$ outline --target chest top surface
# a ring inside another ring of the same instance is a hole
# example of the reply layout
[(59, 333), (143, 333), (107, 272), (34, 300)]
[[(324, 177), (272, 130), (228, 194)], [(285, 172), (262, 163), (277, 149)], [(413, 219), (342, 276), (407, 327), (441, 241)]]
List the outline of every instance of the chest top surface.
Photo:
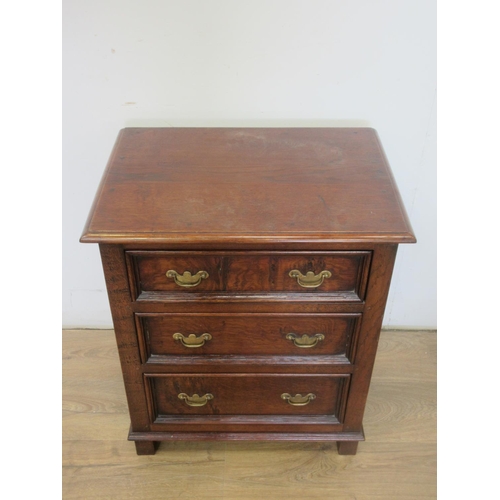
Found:
[(368, 128), (127, 128), (120, 131), (80, 241), (102, 243), (139, 243), (151, 241), (163, 243), (189, 241), (275, 242), (327, 240), (396, 243), (415, 242), (414, 236), (376, 132)]

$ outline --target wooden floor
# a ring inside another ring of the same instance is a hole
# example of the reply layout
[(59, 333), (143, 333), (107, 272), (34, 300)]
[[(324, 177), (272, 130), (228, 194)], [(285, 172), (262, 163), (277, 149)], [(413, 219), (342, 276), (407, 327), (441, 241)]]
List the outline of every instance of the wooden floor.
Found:
[(382, 333), (364, 421), (366, 441), (359, 444), (357, 456), (338, 456), (335, 444), (217, 442), (162, 443), (155, 456), (137, 456), (134, 444), (127, 441), (129, 418), (113, 332), (108, 330), (63, 331), (63, 499), (226, 499), (244, 500), (315, 499), (400, 500), (436, 498), (436, 332), (420, 331), (404, 332), (386, 331)]

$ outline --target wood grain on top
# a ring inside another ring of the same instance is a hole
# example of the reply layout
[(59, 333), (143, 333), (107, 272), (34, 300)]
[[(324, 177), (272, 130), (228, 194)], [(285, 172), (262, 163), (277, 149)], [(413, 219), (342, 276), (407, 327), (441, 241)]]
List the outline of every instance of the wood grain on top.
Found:
[(80, 241), (101, 243), (236, 242), (276, 243), (292, 241), (303, 242), (319, 240), (388, 242), (392, 243), (415, 242), (414, 236), (376, 132), (372, 129), (358, 128), (127, 128), (120, 131), (83, 234)]

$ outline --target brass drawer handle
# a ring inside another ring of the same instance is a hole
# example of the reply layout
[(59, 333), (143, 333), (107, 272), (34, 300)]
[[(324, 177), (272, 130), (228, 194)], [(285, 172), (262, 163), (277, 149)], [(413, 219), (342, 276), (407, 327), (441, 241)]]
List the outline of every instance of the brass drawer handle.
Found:
[(175, 283), (180, 286), (185, 287), (192, 287), (196, 286), (200, 284), (202, 279), (207, 279), (209, 276), (208, 272), (204, 271), (199, 271), (193, 276), (190, 271), (185, 271), (182, 275), (178, 274), (175, 270), (170, 270), (165, 274), (169, 278), (174, 278)]
[(295, 396), (291, 396), (291, 395), (287, 393), (283, 393), (281, 396), (282, 399), (288, 401), (289, 404), (293, 406), (304, 406), (308, 404), (317, 397), (314, 395), (316, 394), (310, 393), (305, 396), (300, 395), (302, 394), (296, 394)]
[(207, 341), (212, 339), (212, 336), (208, 333), (203, 333), (199, 338), (195, 334), (191, 334), (186, 337), (181, 333), (173, 333), (173, 339), (181, 342), (184, 347), (191, 348), (195, 348), (202, 347), (205, 343)]
[(305, 334), (301, 336), (293, 333), (288, 333), (285, 338), (293, 341), (294, 345), (300, 348), (310, 348), (316, 346), (318, 342), (323, 341), (325, 337), (323, 334), (319, 333), (309, 336)]
[(299, 270), (292, 270), (289, 274), (290, 277), (297, 279), (297, 283), (301, 286), (305, 288), (315, 288), (320, 286), (323, 282), (325, 278), (330, 278), (332, 275), (330, 271), (326, 270), (321, 271), (320, 273), (316, 275), (311, 271), (307, 272), (305, 276)]
[(194, 407), (200, 407), (206, 405), (208, 401), (214, 399), (214, 397), (212, 394), (208, 393), (203, 396), (199, 396), (198, 394), (194, 394), (193, 396), (189, 396), (184, 393), (180, 393), (178, 396), (179, 399), (184, 400), (187, 405)]

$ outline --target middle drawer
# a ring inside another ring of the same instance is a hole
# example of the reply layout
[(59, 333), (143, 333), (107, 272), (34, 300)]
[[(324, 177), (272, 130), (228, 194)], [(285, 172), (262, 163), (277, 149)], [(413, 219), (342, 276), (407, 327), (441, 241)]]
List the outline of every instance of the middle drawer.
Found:
[(293, 355), (297, 356), (326, 355), (352, 358), (361, 317), (360, 313), (303, 314), (247, 313), (232, 314), (212, 313), (137, 313), (136, 317), (143, 362), (154, 362), (160, 358), (168, 356), (233, 355)]

